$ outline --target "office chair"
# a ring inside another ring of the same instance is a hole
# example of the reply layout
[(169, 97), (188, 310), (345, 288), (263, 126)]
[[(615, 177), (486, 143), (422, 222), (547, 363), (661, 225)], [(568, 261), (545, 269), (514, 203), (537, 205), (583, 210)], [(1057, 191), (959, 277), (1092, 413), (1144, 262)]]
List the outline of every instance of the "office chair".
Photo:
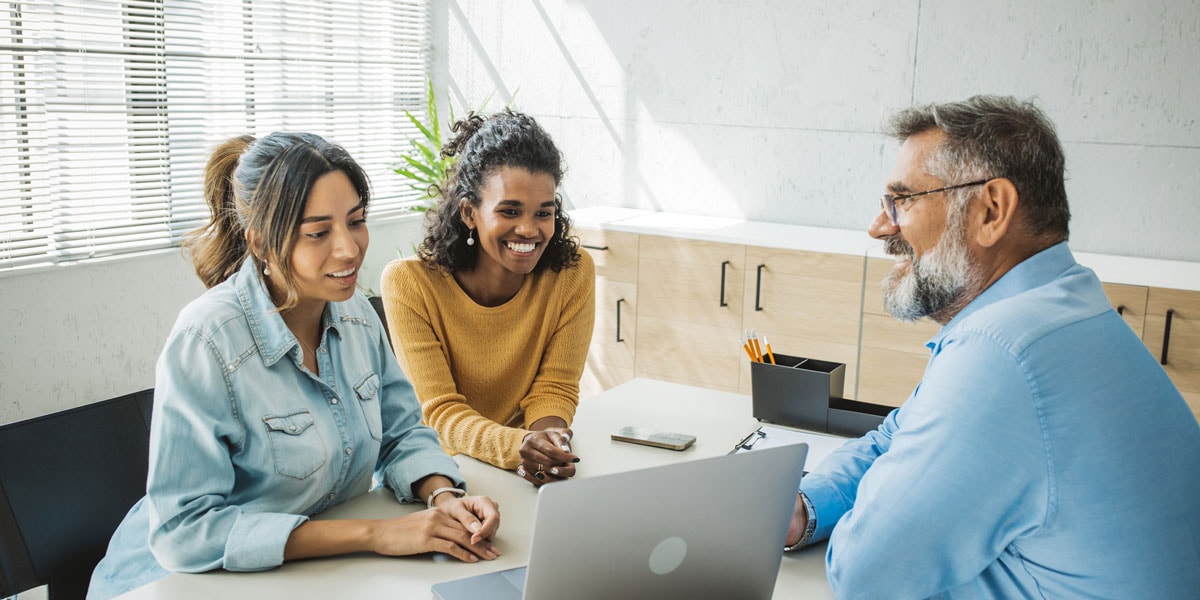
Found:
[(46, 584), (51, 600), (84, 598), (92, 571), (106, 551), (109, 540), (125, 514), (145, 492), (148, 467), (149, 427), (154, 394), (152, 389), (0, 427), (0, 599)]

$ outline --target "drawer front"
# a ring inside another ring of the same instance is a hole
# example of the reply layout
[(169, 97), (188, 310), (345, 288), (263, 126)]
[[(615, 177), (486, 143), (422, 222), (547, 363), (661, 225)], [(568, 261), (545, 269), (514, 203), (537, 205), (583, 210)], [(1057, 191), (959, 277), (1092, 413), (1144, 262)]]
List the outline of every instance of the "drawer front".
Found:
[(590, 254), (595, 264), (597, 276), (612, 280), (633, 283), (637, 283), (637, 275), (639, 248), (639, 236), (636, 234), (584, 228), (578, 228), (573, 231), (578, 237), (583, 250)]

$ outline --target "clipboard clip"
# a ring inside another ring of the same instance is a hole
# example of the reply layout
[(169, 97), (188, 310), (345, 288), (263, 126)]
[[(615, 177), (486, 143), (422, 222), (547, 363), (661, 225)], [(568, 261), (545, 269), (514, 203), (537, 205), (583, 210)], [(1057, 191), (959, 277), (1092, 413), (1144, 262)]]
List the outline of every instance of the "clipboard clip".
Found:
[(759, 440), (763, 439), (768, 435), (760, 427), (749, 434), (744, 438), (734, 447), (734, 451), (743, 450), (752, 450), (754, 446)]

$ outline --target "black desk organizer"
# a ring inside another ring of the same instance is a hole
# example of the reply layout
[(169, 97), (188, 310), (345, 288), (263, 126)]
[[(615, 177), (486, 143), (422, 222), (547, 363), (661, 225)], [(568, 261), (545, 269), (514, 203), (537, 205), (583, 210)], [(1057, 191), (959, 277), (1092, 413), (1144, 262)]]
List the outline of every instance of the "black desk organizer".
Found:
[(843, 399), (846, 364), (774, 353), (776, 364), (751, 362), (753, 416), (761, 421), (815, 431), (854, 437), (860, 436), (878, 427), (894, 407)]

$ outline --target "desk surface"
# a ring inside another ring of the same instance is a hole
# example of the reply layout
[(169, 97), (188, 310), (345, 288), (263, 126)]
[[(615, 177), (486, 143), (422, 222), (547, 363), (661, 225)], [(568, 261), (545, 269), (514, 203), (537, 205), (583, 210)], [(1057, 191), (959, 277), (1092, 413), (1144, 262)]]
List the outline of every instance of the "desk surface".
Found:
[[(438, 555), (394, 558), (363, 554), (291, 562), (271, 571), (255, 573), (212, 572), (201, 574), (174, 574), (126, 594), (123, 598), (168, 598), (175, 599), (229, 597), (284, 598), (353, 597), (431, 598), (433, 583), (527, 564), (537, 490), (512, 473), (460, 455), (456, 458), (473, 493), (491, 496), (501, 506), (501, 526), (495, 542), (504, 554), (496, 560), (469, 564)], [(581, 457), (577, 478), (723, 455), (756, 426), (748, 396), (644, 379), (637, 379), (582, 402), (575, 418), (573, 448)], [(776, 597), (832, 598), (824, 571), (824, 543), (784, 556), (776, 587)], [(417, 511), (422, 505), (400, 505), (389, 490), (378, 489), (321, 514), (316, 518), (390, 518)], [(698, 441), (688, 450), (677, 452), (611, 441), (608, 435), (626, 424), (695, 435)], [(809, 469), (842, 443), (842, 438), (810, 433)]]

